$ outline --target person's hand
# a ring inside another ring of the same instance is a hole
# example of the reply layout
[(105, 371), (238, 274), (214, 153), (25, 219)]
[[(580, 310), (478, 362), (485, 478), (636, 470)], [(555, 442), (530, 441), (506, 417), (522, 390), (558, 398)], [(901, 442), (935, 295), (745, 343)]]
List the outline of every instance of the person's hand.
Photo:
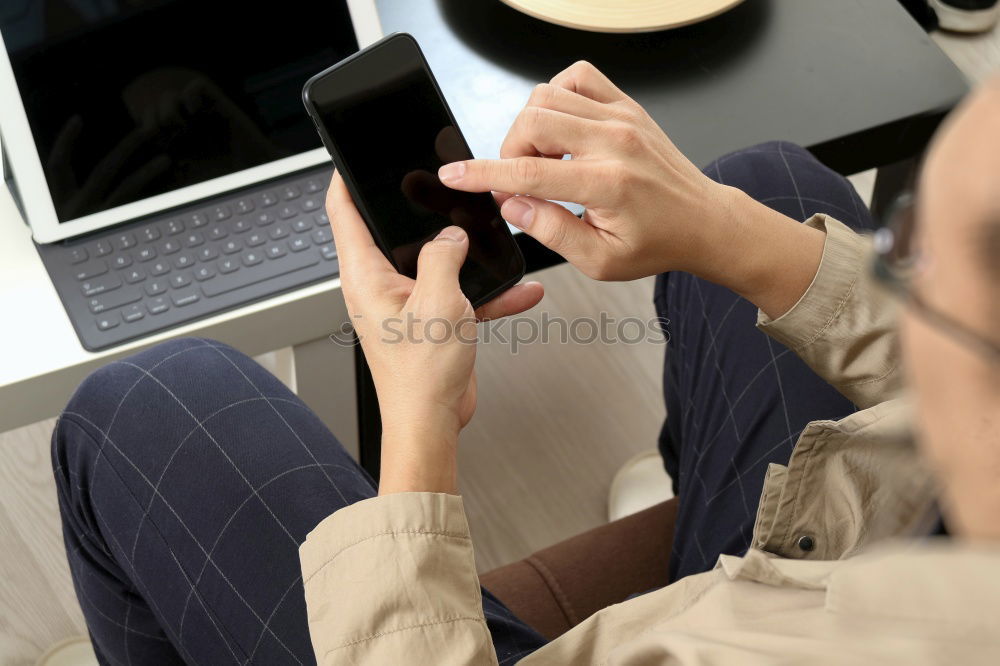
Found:
[[(549, 84), (538, 85), (512, 126), (501, 148), (501, 160), (472, 160), (445, 165), (438, 174), (446, 185), (464, 191), (493, 191), (499, 194), (505, 219), (561, 255), (587, 275), (602, 280), (628, 280), (670, 270), (698, 271), (708, 257), (705, 247), (719, 236), (728, 206), (728, 189), (709, 179), (683, 155), (644, 110), (589, 63), (579, 62), (557, 75)], [(548, 200), (570, 201), (587, 206), (582, 220), (563, 207)]]
[(335, 173), (328, 191), (327, 208), (339, 256), (342, 292), (373, 376), (382, 415), (383, 434), (380, 494), (411, 491), (456, 492), (456, 446), (459, 432), (472, 417), (476, 403), (475, 358), (478, 321), (520, 313), (536, 305), (543, 296), (542, 284), (531, 282), (515, 286), (475, 311), (459, 287), (459, 271), (468, 251), (468, 235), (459, 227), (448, 227), (420, 250), (417, 280), (398, 274), (378, 248), (352, 201), (340, 175)]

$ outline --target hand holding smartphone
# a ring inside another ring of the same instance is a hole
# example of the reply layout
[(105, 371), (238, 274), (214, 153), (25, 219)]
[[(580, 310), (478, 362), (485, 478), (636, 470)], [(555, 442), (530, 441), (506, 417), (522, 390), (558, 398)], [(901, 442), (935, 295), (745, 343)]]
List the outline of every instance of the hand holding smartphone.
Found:
[(415, 279), (420, 248), (450, 224), (464, 228), (469, 237), (469, 254), (459, 274), (460, 286), (475, 308), (516, 284), (525, 274), (524, 258), (490, 193), (468, 193), (450, 189), (441, 183), (436, 175), (441, 165), (473, 157), (416, 41), (408, 34), (397, 33), (389, 36), (311, 78), (305, 85), (302, 99), (375, 242), (399, 273)]

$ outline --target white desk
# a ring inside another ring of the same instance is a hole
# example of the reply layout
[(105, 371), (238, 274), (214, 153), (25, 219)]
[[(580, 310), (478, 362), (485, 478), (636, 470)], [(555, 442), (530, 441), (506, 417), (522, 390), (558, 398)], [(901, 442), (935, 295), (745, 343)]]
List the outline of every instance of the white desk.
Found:
[(33, 244), (29, 228), (25, 225), (7, 188), (0, 183), (0, 432), (26, 425), (57, 414), (86, 375), (106, 363), (168, 339), (181, 336), (205, 336), (225, 342), (252, 356), (288, 346), (295, 346), (296, 385), (300, 396), (324, 419), (348, 450), (357, 455), (357, 425), (353, 350), (333, 343), (327, 336), (349, 320), (337, 279), (303, 288), (197, 322), (101, 352), (88, 352), (82, 347)]

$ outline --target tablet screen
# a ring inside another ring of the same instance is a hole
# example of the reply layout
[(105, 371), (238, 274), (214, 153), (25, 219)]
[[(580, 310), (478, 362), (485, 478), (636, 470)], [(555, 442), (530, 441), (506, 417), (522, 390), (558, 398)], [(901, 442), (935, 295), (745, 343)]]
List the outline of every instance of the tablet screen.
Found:
[(356, 38), (345, 1), (284, 0), (279, 3), (251, 3), (223, 0), (0, 0), (0, 27), (59, 220), (63, 222), (301, 153), (321, 146), (300, 101), (300, 89), (310, 75), (358, 50)]

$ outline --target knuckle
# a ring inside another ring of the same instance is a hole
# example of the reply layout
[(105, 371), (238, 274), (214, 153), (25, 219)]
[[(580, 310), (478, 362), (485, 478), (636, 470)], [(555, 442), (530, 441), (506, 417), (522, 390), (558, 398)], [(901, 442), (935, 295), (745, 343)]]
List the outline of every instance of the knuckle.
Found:
[(543, 108), (536, 106), (530, 106), (525, 108), (520, 112), (519, 117), (524, 129), (528, 131), (537, 130), (543, 122), (545, 111)]
[(511, 161), (510, 163), (514, 178), (520, 184), (527, 190), (535, 190), (541, 183), (541, 167), (538, 161), (532, 158), (518, 158)]
[(611, 130), (611, 135), (616, 145), (622, 150), (628, 154), (633, 154), (641, 148), (642, 144), (642, 139), (638, 130), (634, 125), (627, 123), (617, 123)]
[(622, 121), (629, 122), (635, 122), (641, 119), (644, 111), (640, 105), (629, 98), (612, 102), (609, 106), (613, 117)]
[(447, 242), (438, 240), (431, 240), (424, 245), (420, 253), (420, 258), (433, 260), (440, 256), (448, 254), (451, 249), (450, 245)]
[(570, 69), (579, 74), (591, 74), (597, 71), (595, 66), (587, 60), (582, 59), (574, 62)]
[(556, 87), (547, 83), (540, 83), (535, 86), (529, 100), (529, 104), (533, 106), (539, 106), (546, 107), (552, 104), (554, 100), (556, 92)]
[(568, 238), (567, 229), (562, 224), (552, 224), (547, 226), (544, 233), (545, 237), (543, 244), (552, 247), (559, 248), (565, 252)]

